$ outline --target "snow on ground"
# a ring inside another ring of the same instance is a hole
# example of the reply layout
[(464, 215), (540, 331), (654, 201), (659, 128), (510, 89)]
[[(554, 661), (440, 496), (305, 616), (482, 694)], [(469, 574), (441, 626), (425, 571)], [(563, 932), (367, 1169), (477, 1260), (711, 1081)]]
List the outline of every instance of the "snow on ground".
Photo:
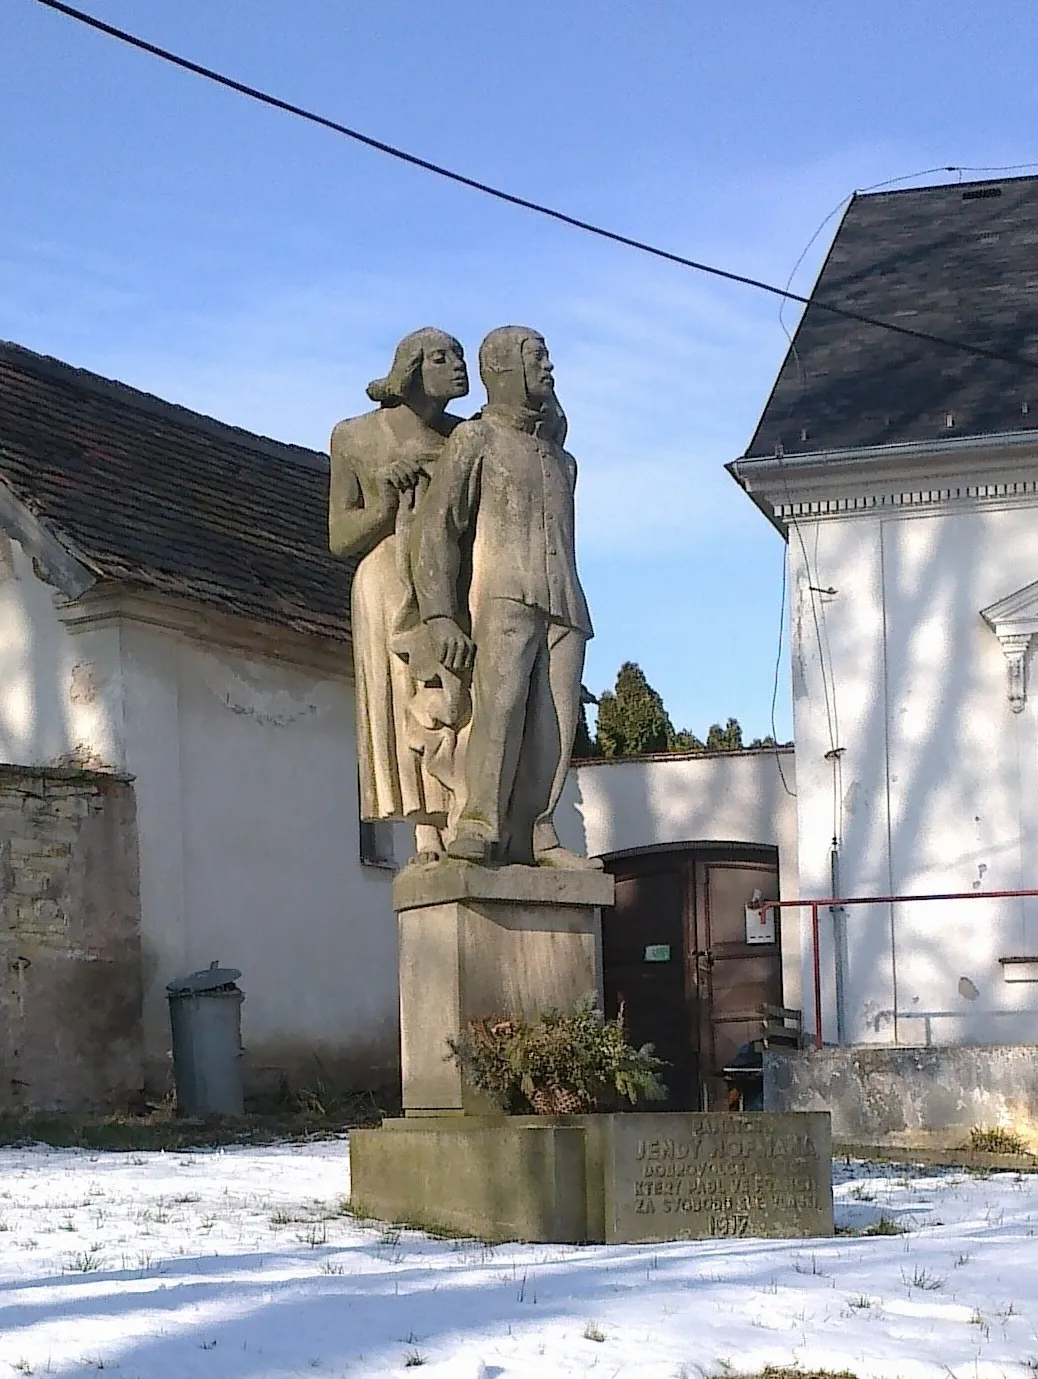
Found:
[(793, 1242), (690, 1242), (638, 1247), (486, 1246), (355, 1222), (341, 1210), (348, 1187), (348, 1145), (334, 1141), (305, 1145), (171, 1153), (105, 1154), (37, 1148), (0, 1150), (0, 1379), (9, 1374), (87, 1377), (105, 1369), (120, 1379), (266, 1379), (401, 1375), (410, 1365), (424, 1376), (459, 1379), (592, 1375), (597, 1379), (689, 1379), (780, 1364), (850, 1369), (855, 1375), (984, 1379), (1038, 1375), (1038, 1177), (855, 1165), (835, 1168), (838, 1224), (859, 1231), (883, 1217), (909, 1225), (909, 1233)]

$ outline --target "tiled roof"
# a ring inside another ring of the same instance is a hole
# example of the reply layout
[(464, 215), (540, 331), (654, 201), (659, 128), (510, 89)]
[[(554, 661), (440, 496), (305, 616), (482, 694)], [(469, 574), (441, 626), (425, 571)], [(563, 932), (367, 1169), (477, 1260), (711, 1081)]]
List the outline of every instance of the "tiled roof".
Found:
[(1034, 361), (1032, 368), (956, 352), (807, 308), (747, 454), (750, 458), (773, 455), (778, 445), (788, 454), (1034, 429), (1038, 427), (1038, 177), (959, 184), (855, 196), (844, 217), (812, 296), (883, 320)]
[(330, 554), (327, 547), (328, 456), (256, 436), (119, 384), (9, 344), (0, 344), (0, 478), (36, 517), (97, 576), (340, 641), (348, 636), (350, 567)]

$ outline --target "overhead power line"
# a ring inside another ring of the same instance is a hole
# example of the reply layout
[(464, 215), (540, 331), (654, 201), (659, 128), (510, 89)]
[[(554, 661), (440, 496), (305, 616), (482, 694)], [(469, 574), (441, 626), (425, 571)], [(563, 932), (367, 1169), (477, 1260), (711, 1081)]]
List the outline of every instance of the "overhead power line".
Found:
[(34, 0), (44, 6), (134, 48), (269, 107), (281, 111), (345, 137), (375, 151), (495, 199), (532, 212), (591, 235), (715, 278), (740, 285), (862, 324), (947, 349), (1038, 371), (1037, 361), (887, 321), (822, 300), (814, 299), (759, 279), (699, 261), (609, 229), (455, 171), (238, 80), (147, 41), (60, 0)]

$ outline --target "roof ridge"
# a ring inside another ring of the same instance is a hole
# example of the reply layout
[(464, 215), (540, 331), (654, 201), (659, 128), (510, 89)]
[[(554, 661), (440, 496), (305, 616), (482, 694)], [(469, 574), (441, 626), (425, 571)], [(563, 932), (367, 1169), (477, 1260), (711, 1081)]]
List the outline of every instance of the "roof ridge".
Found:
[(120, 381), (105, 377), (48, 355), (41, 354), (17, 343), (0, 340), (0, 362), (7, 362), (38, 377), (49, 378), (70, 387), (107, 396), (125, 406), (234, 443), (270, 458), (285, 460), (324, 472), (329, 468), (328, 456), (323, 452), (258, 434), (164, 399)]
[(937, 183), (928, 183), (919, 186), (856, 191), (853, 196), (857, 199), (878, 199), (884, 197), (896, 197), (938, 192), (948, 190), (962, 190), (974, 187), (1013, 184), (1028, 182), (1038, 182), (1038, 173), (1001, 177), (997, 175), (958, 182), (949, 181)]

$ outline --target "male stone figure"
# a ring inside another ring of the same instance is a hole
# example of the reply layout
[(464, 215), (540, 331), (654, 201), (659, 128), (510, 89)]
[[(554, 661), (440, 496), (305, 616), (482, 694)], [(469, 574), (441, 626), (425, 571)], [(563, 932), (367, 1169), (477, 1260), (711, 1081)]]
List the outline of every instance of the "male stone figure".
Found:
[(438, 660), (455, 674), (472, 667), (472, 716), (463, 771), (464, 801), (448, 855), (479, 863), (533, 863), (586, 868), (593, 864), (560, 847), (552, 820), (565, 778), (578, 719), (585, 646), (593, 631), (575, 565), (574, 527), (575, 460), (563, 449), (564, 419), (555, 398), (552, 366), (543, 336), (529, 328), (509, 326), (492, 331), (480, 345), (479, 364), (489, 403), (476, 418), (455, 428), (432, 475), (412, 539), (412, 574), (419, 610)]

